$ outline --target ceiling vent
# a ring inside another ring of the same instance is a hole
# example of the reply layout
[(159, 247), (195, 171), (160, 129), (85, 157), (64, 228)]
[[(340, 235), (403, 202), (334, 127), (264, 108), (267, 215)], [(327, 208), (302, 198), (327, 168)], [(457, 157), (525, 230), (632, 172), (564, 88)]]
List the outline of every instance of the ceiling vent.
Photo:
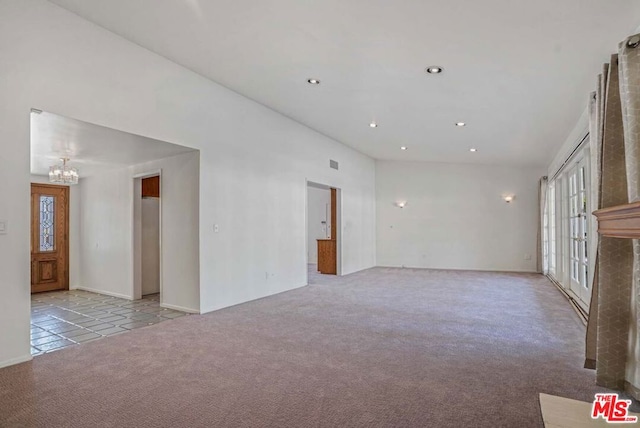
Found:
[(330, 160), (330, 164), (329, 162), (330, 168), (337, 170), (339, 169), (339, 165), (337, 161), (333, 160)]

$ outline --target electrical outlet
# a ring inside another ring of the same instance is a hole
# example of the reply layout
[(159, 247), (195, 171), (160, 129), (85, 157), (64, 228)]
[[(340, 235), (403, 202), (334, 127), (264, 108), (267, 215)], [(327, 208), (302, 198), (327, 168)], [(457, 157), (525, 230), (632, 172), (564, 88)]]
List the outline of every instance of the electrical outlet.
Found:
[(531, 254), (525, 254), (524, 256), (524, 260), (531, 260), (532, 258)]
[(219, 226), (218, 224), (214, 224), (214, 225), (213, 229), (214, 233), (219, 233)]
[(7, 234), (8, 230), (7, 220), (0, 220), (0, 234)]

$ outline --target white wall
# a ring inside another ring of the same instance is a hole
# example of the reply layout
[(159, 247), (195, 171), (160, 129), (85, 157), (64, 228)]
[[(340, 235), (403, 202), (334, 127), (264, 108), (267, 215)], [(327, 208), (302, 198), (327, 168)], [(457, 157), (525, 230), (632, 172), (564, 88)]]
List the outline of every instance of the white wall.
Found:
[(197, 151), (129, 167), (115, 166), (109, 171), (85, 178), (81, 183), (81, 252), (82, 276), (80, 288), (105, 294), (131, 299), (139, 297), (141, 290), (136, 293), (134, 286), (134, 253), (140, 256), (142, 251), (134, 251), (134, 197), (134, 176), (148, 172), (162, 171), (161, 199), (162, 203), (162, 284), (161, 305), (199, 313), (198, 199), (199, 155)]
[[(0, 305), (0, 366), (29, 358), (29, 179), (29, 110), (33, 108), (201, 150), (199, 229), (200, 257), (197, 261), (200, 290), (183, 294), (186, 302), (197, 296), (200, 311), (206, 312), (305, 285), (306, 278), (305, 227), (306, 179), (342, 188), (342, 267), (345, 274), (375, 265), (375, 205), (374, 162), (365, 156), (109, 32), (43, 0), (1, 0), (0, 5), (0, 125), (0, 192), (2, 199), (0, 218), (8, 221), (9, 233), (0, 236), (0, 266), (3, 294)], [(340, 171), (328, 168), (329, 158), (340, 161)], [(213, 224), (219, 224), (219, 233), (213, 233)], [(117, 195), (122, 190), (111, 189)]]
[[(377, 237), (377, 265), (429, 268), (512, 271), (536, 271), (537, 203), (538, 180), (544, 173), (544, 169), (464, 164), (376, 161)], [(501, 197), (505, 194), (515, 194), (517, 199), (507, 205)], [(398, 201), (408, 201), (402, 210), (393, 204)], [(525, 260), (525, 254), (531, 255), (531, 260)]]
[(143, 296), (160, 292), (160, 199), (153, 197), (146, 197), (141, 200), (141, 284)]
[(79, 186), (81, 197), (80, 218), (80, 229), (81, 233), (80, 248), (81, 280), (77, 288), (129, 299), (133, 299), (132, 247), (132, 181), (130, 167), (114, 166), (98, 174), (81, 179)]
[[(69, 192), (69, 281), (69, 289), (77, 289), (80, 279), (80, 192), (79, 185), (71, 185)], [(39, 183), (50, 184), (48, 176), (32, 175), (30, 177), (31, 183)]]
[(331, 198), (331, 193), (330, 189), (323, 189), (316, 187), (308, 186), (307, 199), (308, 255), (308, 263), (317, 264), (317, 239), (327, 238), (330, 237), (330, 230), (331, 218), (330, 214)]
[(199, 253), (200, 225), (199, 221), (200, 191), (199, 181), (200, 173), (200, 153), (196, 151), (168, 158), (137, 165), (132, 168), (132, 174), (136, 175), (161, 170), (160, 202), (161, 208), (161, 275), (162, 279), (161, 306), (192, 312), (200, 312), (200, 260)]

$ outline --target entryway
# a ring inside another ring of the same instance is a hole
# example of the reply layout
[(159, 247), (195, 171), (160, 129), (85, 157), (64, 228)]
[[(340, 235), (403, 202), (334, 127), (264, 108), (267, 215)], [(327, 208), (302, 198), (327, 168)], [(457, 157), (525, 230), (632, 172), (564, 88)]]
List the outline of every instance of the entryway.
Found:
[(32, 294), (31, 309), (31, 352), (33, 356), (118, 334), (134, 329), (151, 325), (188, 315), (187, 313), (159, 307), (159, 294), (149, 295), (140, 300), (133, 301), (80, 290), (54, 292)]
[[(327, 275), (340, 275), (340, 235), (339, 231), (340, 211), (340, 204), (339, 189), (325, 185), (308, 181), (307, 186), (307, 260), (309, 271)], [(311, 284), (313, 275), (309, 274), (308, 279)]]
[(31, 245), (32, 277), (30, 287), (32, 294), (31, 350), (34, 355), (142, 327), (189, 313), (199, 313), (199, 232), (199, 152), (194, 149), (34, 109), (31, 114), (31, 136), (32, 228)]

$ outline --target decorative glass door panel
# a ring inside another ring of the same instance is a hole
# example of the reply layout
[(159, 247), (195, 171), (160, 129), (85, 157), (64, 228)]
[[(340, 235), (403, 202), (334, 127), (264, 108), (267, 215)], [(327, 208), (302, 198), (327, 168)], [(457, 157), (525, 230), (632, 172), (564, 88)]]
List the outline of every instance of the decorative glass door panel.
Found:
[(40, 199), (39, 207), (40, 211), (39, 220), (39, 251), (43, 252), (55, 250), (55, 196), (47, 195), (40, 195), (39, 199)]

